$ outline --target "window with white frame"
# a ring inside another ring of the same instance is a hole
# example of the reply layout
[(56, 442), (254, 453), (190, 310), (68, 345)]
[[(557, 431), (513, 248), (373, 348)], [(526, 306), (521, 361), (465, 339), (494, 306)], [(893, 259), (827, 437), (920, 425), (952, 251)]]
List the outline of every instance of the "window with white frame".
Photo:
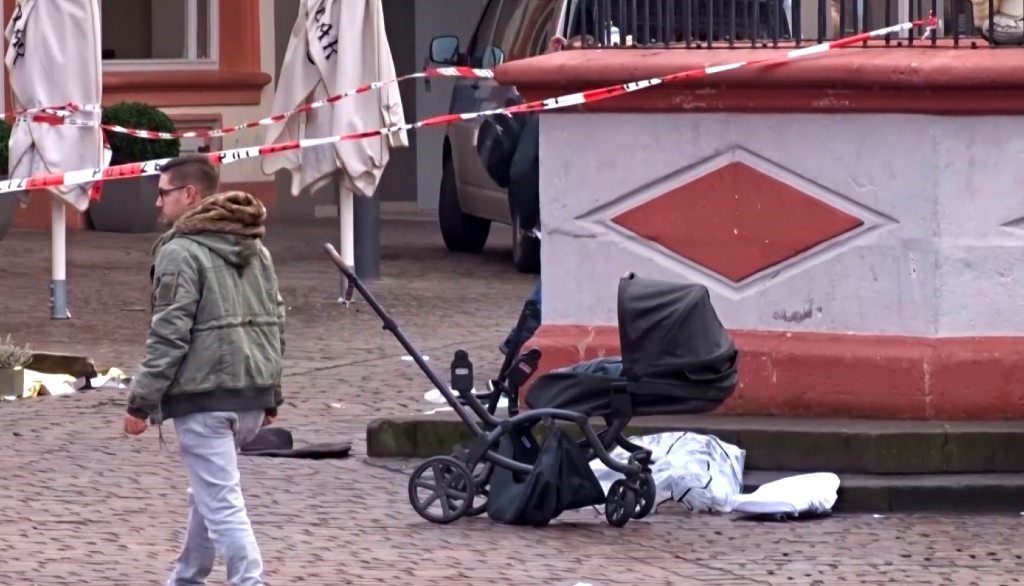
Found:
[(125, 66), (136, 69), (215, 66), (217, 62), (217, 24), (219, 0), (101, 0), (102, 49), (105, 68)]
[[(203, 132), (219, 129), (224, 125), (221, 115), (216, 114), (190, 113), (188, 114), (174, 114), (170, 116), (178, 132), (188, 132), (192, 131)], [(206, 153), (213, 151), (219, 151), (223, 149), (223, 137), (193, 137), (180, 139), (180, 150), (182, 155), (191, 154)]]

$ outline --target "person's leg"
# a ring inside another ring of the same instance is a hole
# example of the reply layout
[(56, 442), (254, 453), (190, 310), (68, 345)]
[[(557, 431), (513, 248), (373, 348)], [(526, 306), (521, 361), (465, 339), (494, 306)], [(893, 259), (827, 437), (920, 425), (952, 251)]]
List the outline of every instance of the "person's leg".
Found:
[[(504, 355), (507, 355), (510, 349), (516, 346), (517, 340), (512, 339), (516, 336), (516, 327), (519, 325), (517, 320), (517, 326), (514, 326), (509, 332), (504, 340), (499, 347), (499, 351)], [(538, 310), (540, 310), (541, 296), (541, 281), (539, 277), (534, 290), (531, 295), (527, 300), (527, 302), (531, 300), (537, 304)]]
[(167, 586), (204, 586), (206, 577), (212, 572), (215, 561), (216, 550), (209, 537), (209, 533), (204, 520), (197, 508), (190, 488), (188, 492), (189, 511), (186, 540), (173, 572), (167, 582)]
[(254, 411), (242, 413), (197, 413), (175, 419), (181, 450), (181, 455), (190, 476), (194, 506), (205, 525), (216, 550), (225, 560), (229, 582), (233, 586), (251, 586), (262, 585), (262, 559), (247, 513), (241, 489), (237, 460), (237, 446), (253, 438), (259, 427), (264, 413)]

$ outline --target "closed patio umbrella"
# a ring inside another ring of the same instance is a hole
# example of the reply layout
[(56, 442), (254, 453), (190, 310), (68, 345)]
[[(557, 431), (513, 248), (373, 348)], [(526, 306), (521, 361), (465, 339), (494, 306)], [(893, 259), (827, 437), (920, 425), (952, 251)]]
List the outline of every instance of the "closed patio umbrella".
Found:
[[(14, 109), (19, 110), (69, 104), (92, 105), (101, 103), (102, 87), (100, 14), (97, 0), (19, 0), (4, 33), (9, 44), (5, 59), (10, 81)], [(101, 130), (98, 126), (53, 125), (18, 118), (13, 125), (9, 145), (9, 174), (13, 179), (103, 166), (104, 151)], [(66, 205), (84, 213), (89, 204), (90, 184), (48, 189), (52, 207), (51, 222), (52, 245), (51, 318), (68, 319), (65, 255)], [(79, 119), (98, 122), (99, 111), (84, 111), (69, 114)]]
[[(273, 107), (274, 112), (288, 111), (377, 80), (390, 80), (397, 77), (384, 25), (383, 11), (380, 0), (301, 0), (297, 19), (293, 28), (277, 84)], [(348, 141), (270, 155), (263, 159), (263, 172), (270, 175), (284, 168), (291, 173), (291, 192), (293, 196), (312, 191), (340, 177), (339, 211), (341, 252), (346, 264), (354, 266), (353, 194), (369, 197), (373, 196), (389, 158), (389, 148), (408, 147), (406, 132)], [(376, 90), (355, 95), (268, 126), (264, 144), (345, 134), (405, 123), (404, 113), (397, 85), (391, 84)]]

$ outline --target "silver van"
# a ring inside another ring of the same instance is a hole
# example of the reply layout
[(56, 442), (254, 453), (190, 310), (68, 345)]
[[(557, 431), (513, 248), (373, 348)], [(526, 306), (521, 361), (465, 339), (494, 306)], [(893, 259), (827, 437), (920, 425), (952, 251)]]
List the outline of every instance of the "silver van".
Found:
[[(763, 7), (753, 11), (753, 21), (747, 15), (714, 16), (707, 10), (717, 5), (717, 0), (487, 0), (469, 42), (463, 49), (457, 36), (435, 36), (430, 45), (430, 60), (439, 65), (458, 65), (492, 69), (504, 62), (542, 55), (555, 35), (582, 42), (587, 47), (619, 45), (662, 45), (666, 39), (675, 45), (687, 37), (698, 46), (710, 36), (716, 42), (731, 35), (735, 40), (754, 38), (767, 40), (789, 38), (788, 11), (784, 16), (777, 13), (787, 0), (748, 0)], [(540, 242), (532, 233), (519, 227), (508, 193), (489, 176), (475, 148), (482, 119), (455, 121), (447, 126), (441, 162), (443, 168), (438, 207), (440, 229), (446, 246), (452, 251), (479, 252), (486, 243), (493, 221), (513, 226), (513, 255), (515, 267), (522, 272), (538, 272)], [(494, 109), (522, 101), (515, 88), (498, 85), (494, 80), (458, 79), (454, 86), (449, 113), (463, 113)]]
[[(438, 211), (441, 234), (449, 250), (463, 252), (479, 252), (487, 242), (492, 221), (513, 226), (513, 257), (516, 268), (522, 272), (538, 272), (540, 243), (532, 234), (519, 228), (506, 189), (497, 185), (484, 168), (476, 149), (477, 135), (482, 119), (457, 121), (448, 125), (443, 145), (442, 166)], [(477, 68), (493, 69), (503, 62), (535, 56), (545, 51), (552, 37), (561, 32), (567, 0), (487, 0), (469, 42), (463, 51), (457, 36), (442, 36), (432, 39), (429, 59), (439, 65), (466, 65)], [(457, 79), (453, 90), (450, 108), (451, 113), (473, 112), (503, 107), (520, 99), (514, 87), (501, 86), (491, 79)]]

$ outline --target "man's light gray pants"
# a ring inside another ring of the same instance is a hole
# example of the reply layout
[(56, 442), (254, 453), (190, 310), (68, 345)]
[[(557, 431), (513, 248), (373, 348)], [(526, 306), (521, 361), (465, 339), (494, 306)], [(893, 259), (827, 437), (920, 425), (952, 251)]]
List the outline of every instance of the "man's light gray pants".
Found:
[(261, 556), (247, 513), (241, 489), (236, 449), (252, 440), (261, 428), (264, 411), (247, 411), (242, 413), (224, 412), (195, 413), (173, 419), (179, 440), (181, 456), (190, 476), (188, 527), (186, 541), (167, 586), (202, 586), (214, 565), (216, 553), (220, 553), (225, 562), (229, 581), (232, 586), (263, 586)]

